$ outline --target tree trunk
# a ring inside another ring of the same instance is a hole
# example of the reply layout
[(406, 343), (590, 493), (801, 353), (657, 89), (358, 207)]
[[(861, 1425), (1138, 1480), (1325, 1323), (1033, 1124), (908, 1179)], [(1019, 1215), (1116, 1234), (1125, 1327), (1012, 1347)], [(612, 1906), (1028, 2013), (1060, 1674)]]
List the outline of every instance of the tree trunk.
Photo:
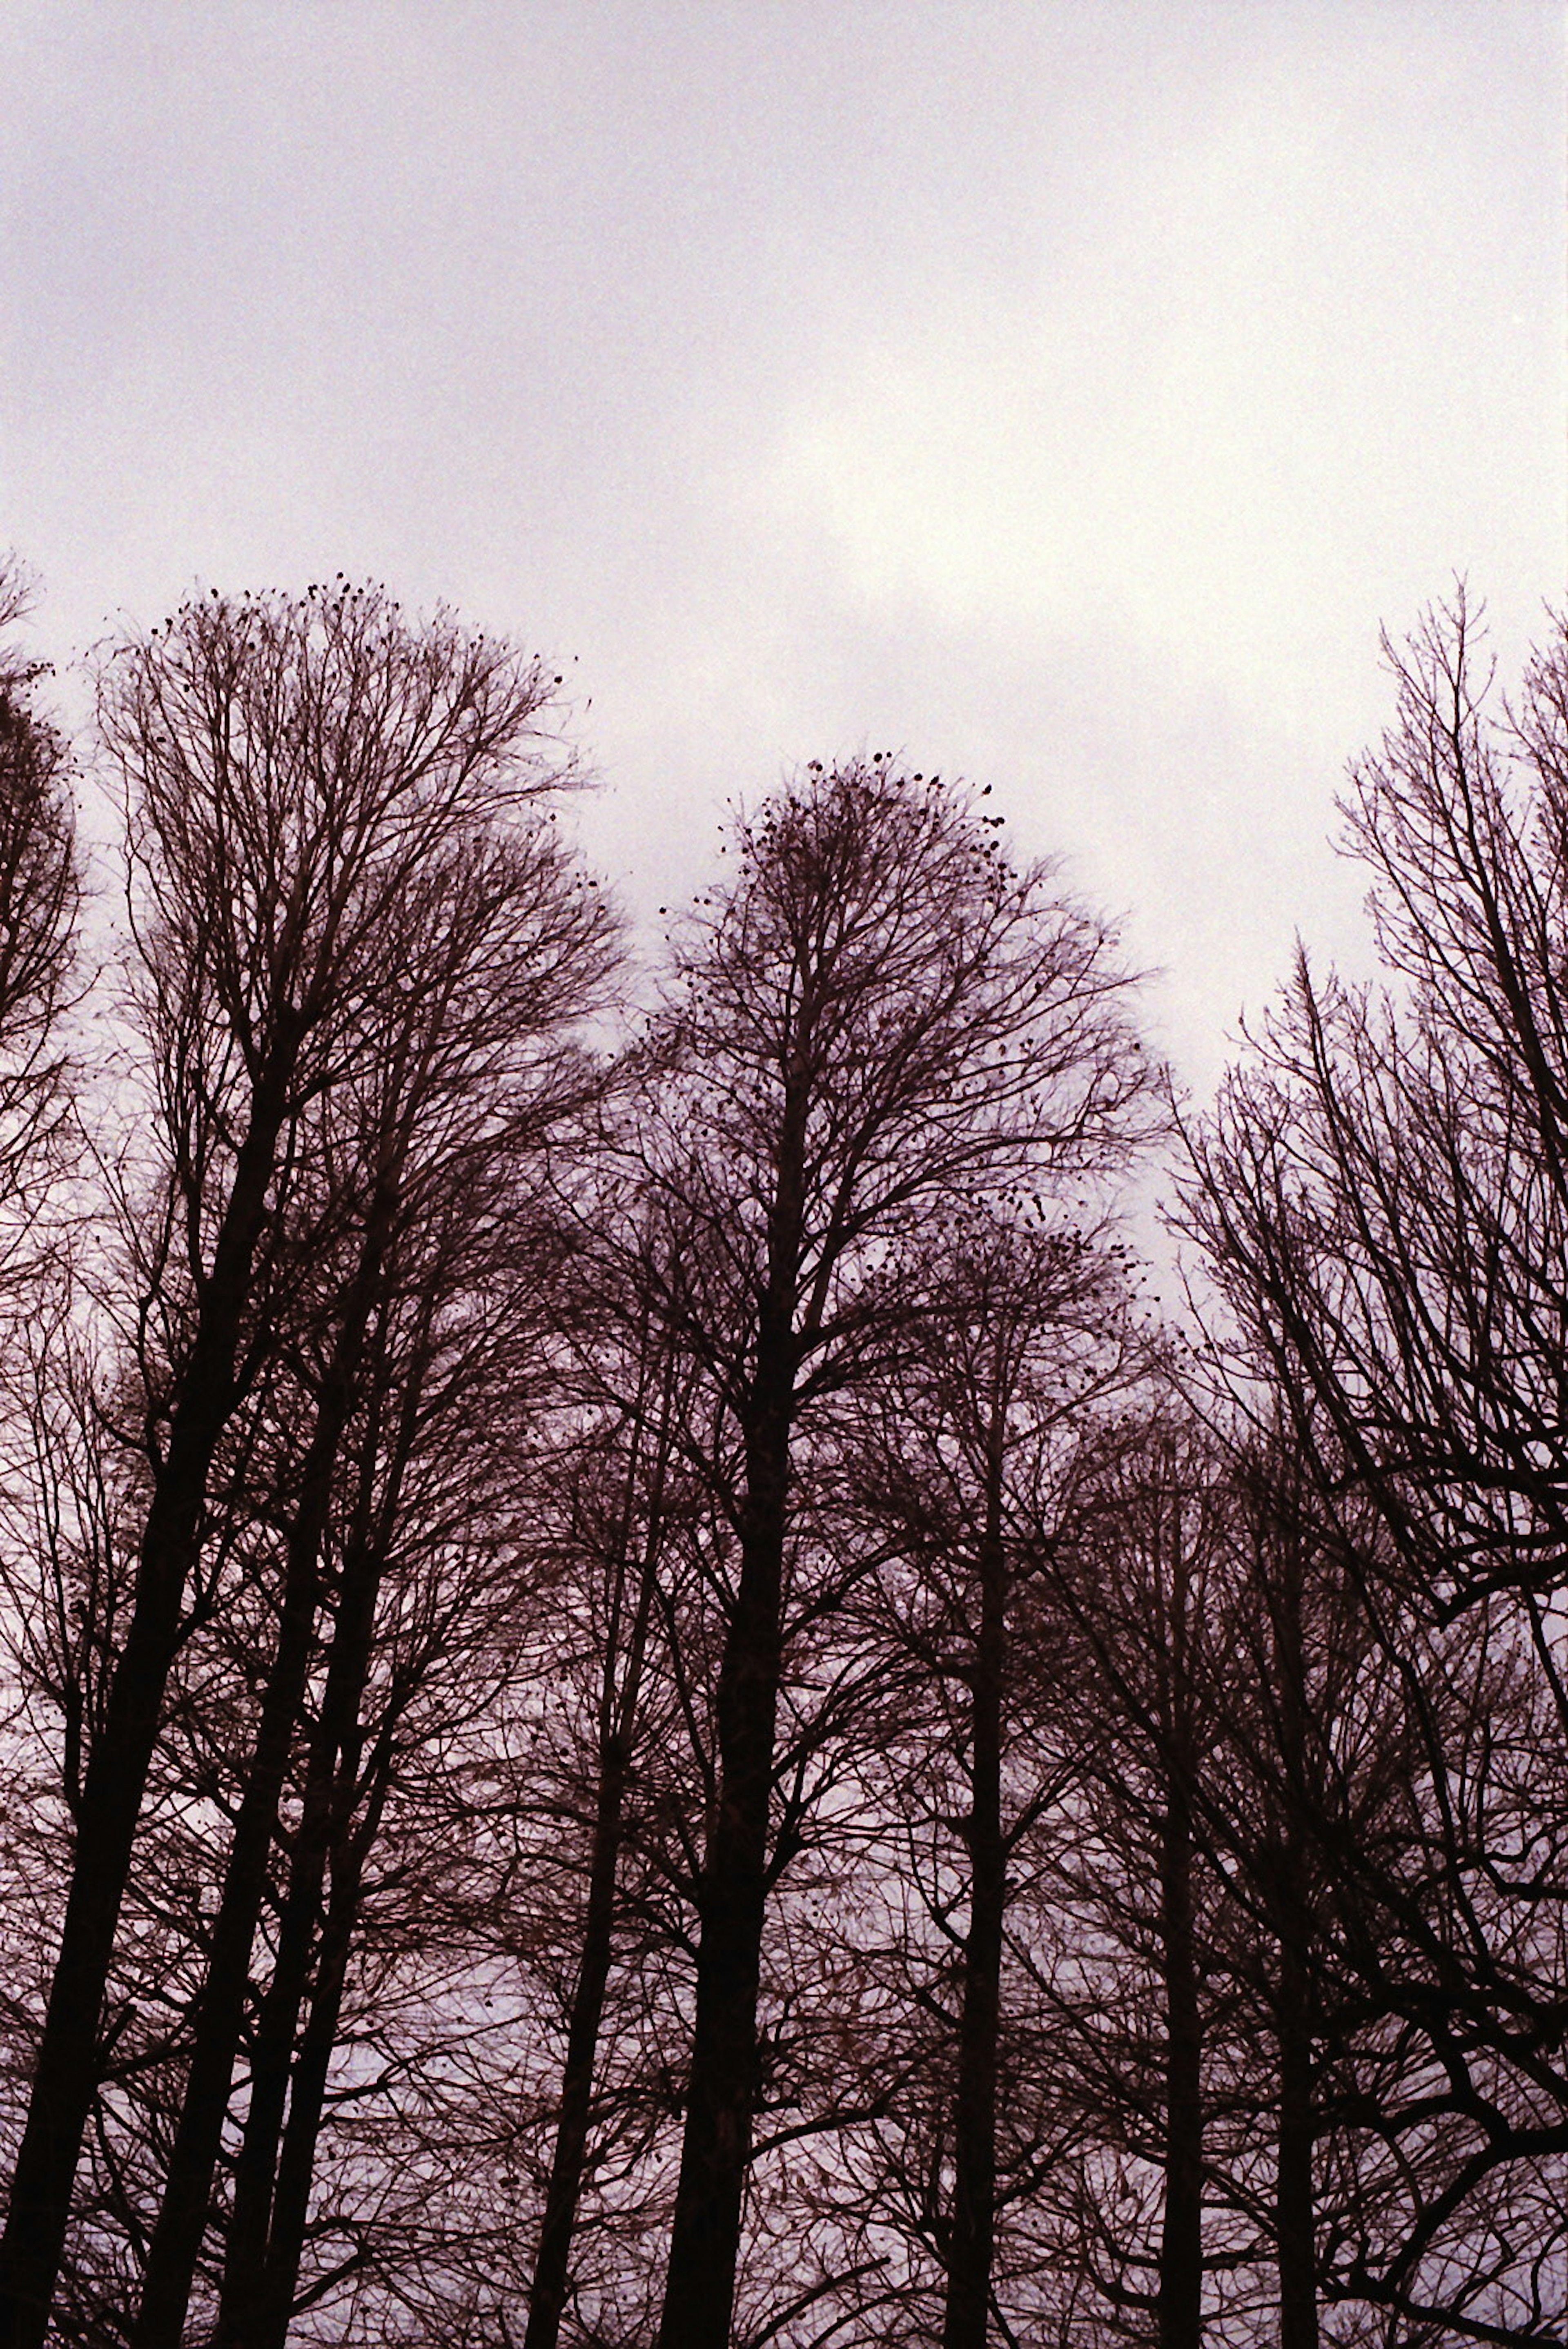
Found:
[[(365, 1861), (376, 1837), (391, 1774), (391, 1756), (389, 1751), (379, 1756), (371, 1801), (357, 1832), (348, 1832), (346, 1816), (333, 1849), (331, 1890), (317, 1954), (314, 1992), (290, 2077), (287, 2118), (279, 2150), (267, 2244), (258, 2292), (240, 2334), (246, 2349), (285, 2349), (301, 2265), (327, 2079), (337, 2041), (348, 1960), (359, 1915)], [(351, 1812), (358, 1772), (358, 1748), (345, 1758), (340, 1813)]]
[(381, 1199), (374, 1206), (321, 1392), (286, 1551), (278, 1639), (266, 1684), (250, 1769), (238, 1811), (200, 2001), (185, 2092), (143, 2278), (140, 2308), (130, 2336), (132, 2349), (178, 2349), (206, 2220), (243, 2019), (254, 1934), (265, 1893), (281, 1793), (307, 1681), (319, 1596), (319, 1553), (330, 1507), (335, 1464), (355, 1400), (358, 1372), (380, 1266), (389, 1202)]
[(1002, 1442), (1000, 1426), (992, 1428), (988, 1457), (984, 1533), (980, 1550), (980, 1618), (971, 1663), (971, 1801), (967, 1837), (971, 1873), (969, 1915), (963, 1954), (963, 1990), (954, 2121), (954, 2183), (947, 2267), (942, 2349), (984, 2349), (988, 2328), (995, 2212), (995, 2137), (1002, 1946), (1005, 1899), (1005, 1849), (1001, 1814), (1002, 1700), (1005, 1659), (1006, 1568), (1001, 1533)]
[(645, 1390), (639, 1378), (638, 1432), (629, 1463), (600, 1713), (597, 1792), (581, 1954), (571, 2009), (555, 2145), (531, 2291), (524, 2349), (556, 2349), (566, 2292), (569, 2257), (585, 2168), (597, 2043), (612, 1956), (617, 1874), (623, 1837), (625, 1792), (635, 1737), (641, 1674), (652, 1598), (669, 1447), (671, 1384), (667, 1368), (649, 1502), (647, 1537), (639, 1575), (638, 1600), (621, 1684), (616, 1689), (625, 1568), (634, 1512)]
[(234, 1405), (236, 1356), (286, 1098), (288, 1055), (258, 1084), (250, 1127), (237, 1162), (145, 1526), (130, 1620), (82, 1788), (66, 1913), (0, 2253), (0, 2349), (43, 2349), (68, 2221), (75, 2173), (99, 2078), (99, 2042), (102, 2006), (138, 1819), (158, 1731), (167, 1678), (181, 1639), (181, 1612), (186, 1583), (199, 1549), (201, 1518), (213, 1453)]
[[(249, 2100), (238, 2160), (213, 2349), (250, 2349), (252, 2318), (262, 2294), (276, 2174), (297, 2028), (307, 1994), (329, 1856), (341, 1834), (342, 1755), (358, 1748), (358, 1711), (369, 1671), (385, 1548), (373, 1521), (372, 1465), (378, 1429), (368, 1433), (361, 1469), (360, 1500), (346, 1550), (322, 1702), (307, 1759), (303, 1804), (280, 1920), (272, 1980), (265, 1992), (252, 2055)], [(383, 1526), (395, 1513), (397, 1490), (414, 1441), (418, 1398), (406, 1394), (395, 1457), (379, 1513)]]
[(1319, 2335), (1315, 2254), (1315, 2202), (1313, 2168), (1315, 2134), (1313, 2087), (1313, 2041), (1306, 1967), (1286, 1936), (1281, 1946), (1278, 1992), (1279, 2116), (1275, 2204), (1281, 2349), (1317, 2349)]
[(1172, 1780), (1161, 1830), (1160, 1929), (1166, 2030), (1166, 2097), (1163, 2213), (1158, 2301), (1159, 2349), (1200, 2349), (1203, 2329), (1201, 2023), (1195, 1946), (1192, 1883), (1193, 1845), (1189, 1798), (1180, 1780), (1181, 1764), (1168, 1762)]
[(1317, 2349), (1319, 2331), (1316, 2292), (1314, 2073), (1314, 2013), (1310, 1958), (1314, 1935), (1306, 1861), (1299, 1829), (1290, 1817), (1291, 1787), (1311, 1784), (1303, 1554), (1299, 1541), (1288, 1533), (1281, 1550), (1274, 1609), (1275, 1665), (1279, 1693), (1281, 1752), (1286, 1773), (1276, 1926), (1278, 1954), (1276, 2017), (1279, 2064), (1279, 2121), (1275, 2192), (1276, 2241), (1281, 2308), (1280, 2349)]
[(757, 2073), (755, 2023), (765, 1902), (769, 1820), (781, 1656), (781, 1599), (795, 1354), (787, 1321), (778, 1315), (765, 1319), (759, 1338), (746, 1450), (746, 1486), (739, 1589), (726, 1640), (717, 1694), (719, 1786), (698, 1896), (701, 1933), (686, 2119), (658, 2349), (728, 2349)]
[(217, 2319), (212, 2337), (213, 2349), (238, 2349), (249, 2340), (249, 2321), (261, 2295), (279, 2146), (283, 2130), (297, 2024), (307, 1994), (320, 1912), (321, 1871), (316, 1867), (316, 1852), (297, 1845), (280, 1917), (273, 1973), (263, 1999), (251, 2054), (248, 2105), (236, 2167)]
[(569, 2254), (585, 2166), (597, 2040), (611, 1962), (616, 1878), (621, 1841), (628, 1754), (625, 1742), (618, 1733), (602, 1750), (582, 1950), (571, 2010), (556, 2131), (532, 2286), (524, 2349), (556, 2349), (566, 2292)]

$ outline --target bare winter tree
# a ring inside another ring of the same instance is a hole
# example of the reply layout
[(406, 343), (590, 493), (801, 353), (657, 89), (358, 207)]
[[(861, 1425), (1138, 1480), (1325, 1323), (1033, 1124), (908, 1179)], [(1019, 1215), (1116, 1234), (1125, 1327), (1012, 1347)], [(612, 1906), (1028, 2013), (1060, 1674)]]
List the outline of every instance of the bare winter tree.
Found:
[(571, 2247), (589, 2159), (595, 2078), (618, 1920), (618, 1886), (628, 1832), (632, 1772), (648, 1737), (649, 1650), (660, 1644), (668, 1620), (670, 1522), (680, 1514), (678, 1419), (690, 1405), (693, 1367), (676, 1353), (661, 1323), (633, 1296), (627, 1327), (598, 1322), (592, 1383), (602, 1399), (607, 1376), (611, 1408), (596, 1413), (592, 1442), (569, 1461), (571, 1542), (599, 1619), (596, 1701), (592, 1712), (591, 1825), (579, 1941), (571, 1988), (560, 2092), (528, 2304), (524, 2349), (556, 2349), (567, 2292)]
[(1422, 1727), (1423, 1821), (1404, 1850), (1345, 1846), (1339, 1857), (1359, 1878), (1358, 1963), (1425, 2061), (1428, 2084), (1378, 2122), (1404, 2167), (1403, 2224), (1362, 2230), (1345, 2263), (1362, 2296), (1454, 2338), (1527, 2343), (1558, 2338), (1568, 2305), (1563, 2230), (1540, 2214), (1556, 2198), (1568, 2137), (1568, 2075), (1562, 2058), (1564, 1769), (1568, 1743), (1562, 1640), (1568, 1484), (1563, 1408), (1568, 1307), (1562, 1269), (1568, 1208), (1568, 1020), (1563, 988), (1568, 861), (1568, 650), (1560, 635), (1534, 659), (1517, 710), (1489, 707), (1490, 673), (1462, 597), (1393, 659), (1399, 716), (1379, 751), (1356, 768), (1347, 810), (1351, 849), (1366, 863), (1388, 986), (1381, 992), (1316, 982), (1303, 959), (1288, 1002), (1232, 1078), (1213, 1126), (1197, 1138), (1189, 1214), (1240, 1330), (1246, 1371), (1266, 1377), (1327, 1517), (1372, 1511), (1376, 1535), (1346, 1527), (1345, 1556), (1359, 1562), (1362, 1612)]
[(338, 587), (291, 599), (201, 600), (107, 659), (99, 686), (99, 730), (127, 789), (138, 1006), (171, 1212), (146, 1234), (149, 1495), (131, 1593), (78, 1809), (68, 1897), (0, 2252), (0, 2340), (42, 2343), (69, 2213), (71, 2188), (97, 2079), (99, 2011), (171, 1662), (189, 1628), (186, 1590), (202, 1546), (208, 1479), (217, 1446), (264, 1355), (300, 1124), (346, 1076), (387, 982), (385, 950), (397, 912), (429, 860), (560, 780), (536, 733), (550, 685), (537, 664), (441, 620), (415, 628), (381, 593)]
[[(563, 1031), (593, 1006), (613, 953), (607, 915), (545, 823), (471, 834), (426, 857), (386, 923), (383, 977), (344, 1079), (328, 1092), (298, 1139), (301, 1190), (306, 1167), (317, 1176), (311, 1224), (344, 1234), (325, 1285), (325, 1331), (281, 1568), (276, 1635), (212, 1936), (180, 2126), (170, 2154), (160, 2215), (150, 2246), (134, 2342), (177, 2344), (200, 2245), (239, 2037), (249, 1964), (292, 1740), (301, 1715), (322, 1594), (320, 1559), (335, 1491), (334, 1469), (359, 1402), (363, 1353), (394, 1268), (429, 1300), (437, 1288), (434, 1266), (399, 1239), (405, 1227), (441, 1229), (467, 1211), (478, 1235), (504, 1229), (498, 1201), (525, 1216), (530, 1157), (540, 1170), (553, 1133), (582, 1110), (598, 1082), (592, 1062), (573, 1051)], [(463, 1258), (461, 1230), (447, 1232), (449, 1261)]]
[[(464, 2266), (466, 2246), (443, 2240), (431, 2209), (455, 2219), (456, 2197), (438, 2203), (433, 2147), (420, 2147), (421, 2195), (411, 2209), (374, 2152), (356, 2158), (355, 2108), (370, 2144), (396, 2127), (396, 2108), (365, 2091), (367, 2062), (411, 2083), (463, 2033), (461, 1969), (455, 2015), (435, 1987), (453, 1939), (470, 1938), (472, 1971), (482, 1978), (486, 1937), (472, 1917), (475, 1877), (459, 1792), (474, 1740), (483, 1741), (535, 1640), (537, 1561), (520, 1528), (515, 1479), (550, 1384), (552, 1254), (547, 1223), (532, 1260), (514, 1219), (475, 1231), (471, 1197), (451, 1186), (413, 1183), (367, 1338), (360, 1393), (339, 1464), (323, 1559), (325, 1607), (311, 1692), (298, 1723), (291, 1824), (280, 1836), (265, 1962), (258, 1964), (245, 2044), (246, 2096), (234, 2158), (232, 2197), (212, 2260), (221, 2281), (214, 2338), (281, 2344), (300, 2307), (322, 2304), (342, 2318), (346, 2295), (362, 2285), (407, 2295), (416, 2262), (449, 2280)], [(323, 2198), (316, 2192), (324, 2150), (331, 2174)]]
[[(940, 2282), (928, 2321), (950, 2349), (985, 2343), (998, 2307), (1005, 2322), (1024, 2323), (1032, 2287), (1005, 2233), (1011, 2209), (1033, 2185), (1042, 2148), (1030, 2059), (1022, 2051), (1040, 2016), (1010, 1950), (1010, 1904), (1063, 1795), (1073, 1785), (1080, 1725), (1070, 1680), (1041, 1665), (1040, 1595), (1027, 1587), (1044, 1521), (1075, 1513), (1074, 1494), (1109, 1398), (1137, 1378), (1142, 1350), (1118, 1252), (1075, 1220), (1014, 1213), (963, 1216), (929, 1248), (927, 1312), (876, 1396), (857, 1397), (846, 1433), (846, 1544), (888, 1548), (888, 1563), (857, 1602), (863, 1634), (879, 1658), (877, 1679), (902, 1690), (896, 1725), (884, 1732), (884, 1791), (866, 1795), (893, 1843), (928, 1842), (932, 1864), (904, 1872), (909, 1897), (927, 1912), (924, 1941), (908, 1933), (898, 2033), (909, 2054), (935, 2026), (939, 2044), (909, 2069), (876, 2134), (888, 2169), (880, 2192), (920, 2214), (919, 2232)], [(1020, 1638), (1021, 1596), (1034, 1630)]]
[[(1196, 2349), (1205, 2337), (1210, 2261), (1206, 2232), (1215, 2015), (1211, 1993), (1214, 1876), (1206, 1867), (1199, 1806), (1213, 1775), (1216, 1651), (1224, 1650), (1222, 1564), (1230, 1500), (1214, 1451), (1154, 1379), (1123, 1423), (1106, 1429), (1071, 1517), (1041, 1520), (1034, 1547), (1045, 1627), (1085, 1723), (1075, 1754), (1075, 1795), (1042, 1873), (1040, 1899), (1056, 1913), (1037, 1948), (1054, 1997), (1058, 2061), (1084, 2147), (1063, 2207), (1110, 2325), (1140, 2339), (1151, 2322), (1161, 2349)], [(1155, 2179), (1153, 2192), (1106, 2197), (1103, 2181), (1120, 2165), (1125, 2180)]]
[(663, 1309), (709, 1370), (734, 1430), (739, 1466), (732, 1504), (740, 1554), (717, 1692), (717, 1785), (697, 1893), (700, 1942), (686, 2121), (659, 2335), (664, 2349), (722, 2349), (729, 2335), (757, 2075), (756, 2007), (765, 1910), (787, 1856), (770, 1850), (793, 1462), (802, 1415), (887, 1350), (909, 1313), (899, 1262), (943, 1208), (1025, 1182), (1054, 1181), (1119, 1160), (1148, 1117), (1153, 1088), (1127, 1023), (1127, 978), (1106, 927), (1054, 890), (1049, 868), (1012, 869), (973, 795), (898, 771), (882, 759), (809, 771), (735, 833), (737, 872), (679, 948), (677, 991), (654, 1039), (668, 1062), (662, 1118), (643, 1155), (642, 1182), (692, 1236)]

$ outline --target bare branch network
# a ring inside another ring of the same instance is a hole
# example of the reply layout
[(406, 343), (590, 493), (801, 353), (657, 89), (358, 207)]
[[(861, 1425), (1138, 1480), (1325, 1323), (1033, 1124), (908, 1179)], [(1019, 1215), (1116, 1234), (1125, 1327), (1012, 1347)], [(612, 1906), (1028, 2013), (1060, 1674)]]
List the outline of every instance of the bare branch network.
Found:
[[(578, 781), (539, 660), (342, 578), (299, 595), (204, 595), (97, 656), (95, 730), (67, 745), (20, 659), (0, 656), (0, 1638), (3, 1696), (0, 2349), (408, 2344), (410, 2349), (1421, 2349), (1563, 2342), (1568, 2318), (1568, 637), (1554, 634), (1508, 702), (1461, 598), (1397, 650), (1397, 720), (1351, 778), (1345, 844), (1367, 870), (1384, 981), (1359, 989), (1301, 963), (1208, 1117), (1181, 1127), (1115, 932), (1045, 864), (1011, 860), (989, 794), (874, 755), (806, 766), (728, 825), (727, 854), (635, 1001), (617, 916), (556, 819)], [(1129, 1174), (1174, 1151), (1174, 1207), (1213, 1328), (1161, 1325), (1118, 1222)], [(124, 918), (105, 975), (83, 970), (71, 786), (78, 758), (115, 783), (123, 817)]]

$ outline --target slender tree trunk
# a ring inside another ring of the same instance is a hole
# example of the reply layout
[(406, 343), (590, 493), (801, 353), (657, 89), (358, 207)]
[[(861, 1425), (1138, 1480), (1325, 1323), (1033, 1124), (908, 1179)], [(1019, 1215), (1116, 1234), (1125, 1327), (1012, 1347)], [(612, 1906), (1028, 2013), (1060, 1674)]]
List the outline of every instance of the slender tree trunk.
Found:
[(984, 2349), (988, 2328), (995, 2216), (995, 2140), (1002, 1947), (1005, 1900), (1005, 1850), (1001, 1811), (1002, 1704), (1005, 1661), (1006, 1568), (1001, 1531), (1002, 1436), (999, 1423), (992, 1428), (988, 1457), (984, 1530), (979, 1557), (980, 1615), (971, 1662), (971, 1798), (967, 1837), (970, 1868), (969, 1919), (963, 1951), (963, 1989), (954, 2123), (954, 2185), (948, 2252), (942, 2349)]
[[(285, 2349), (301, 2266), (327, 2080), (337, 2037), (348, 1965), (360, 1911), (365, 1862), (375, 1840), (392, 1772), (389, 1750), (373, 1764), (374, 1785), (367, 1813), (357, 1831), (348, 1832), (346, 1815), (332, 1853), (331, 1889), (317, 1960), (314, 1990), (290, 2076), (287, 2119), (279, 2150), (267, 2244), (259, 2289), (241, 2334), (245, 2349)], [(358, 1781), (358, 1747), (344, 1760), (340, 1813), (351, 1813)]]
[(1307, 1970), (1287, 1935), (1280, 1949), (1277, 2006), (1279, 2104), (1275, 2210), (1279, 2287), (1281, 2349), (1317, 2349), (1319, 2338), (1315, 2241), (1314, 2054)]
[(618, 1732), (602, 1749), (582, 1949), (571, 2010), (556, 2131), (531, 2292), (524, 2349), (556, 2349), (566, 2292), (569, 2254), (585, 2166), (598, 2034), (611, 1962), (616, 1878), (621, 1841), (628, 1754), (625, 1742)]
[(279, 1921), (273, 1972), (262, 2002), (251, 2054), (248, 2104), (236, 2167), (217, 2319), (212, 2338), (214, 2349), (238, 2349), (249, 2340), (249, 2319), (260, 2302), (275, 2182), (298, 2020), (307, 1994), (319, 1921), (322, 1871), (317, 1870), (315, 1852), (296, 1846)]
[(1276, 1926), (1278, 1954), (1276, 2019), (1279, 2066), (1279, 2116), (1275, 2197), (1281, 2349), (1317, 2349), (1319, 2328), (1316, 2290), (1314, 2063), (1314, 2020), (1310, 1957), (1314, 1931), (1306, 1860), (1298, 1829), (1289, 1817), (1290, 1788), (1310, 1783), (1303, 1561), (1299, 1542), (1288, 1533), (1281, 1547), (1274, 1605), (1275, 1664), (1280, 1702), (1280, 1733), (1286, 1788)]
[(331, 1502), (334, 1467), (355, 1400), (358, 1372), (381, 1263), (389, 1201), (379, 1198), (372, 1213), (320, 1395), (286, 1550), (279, 1634), (264, 1696), (252, 1761), (235, 1825), (198, 2010), (185, 2092), (143, 2278), (140, 2304), (130, 2338), (134, 2349), (178, 2349), (203, 2234), (241, 2031), (254, 1935), (265, 1889), (281, 1793), (306, 1685), (319, 1597), (319, 1555)]
[(781, 1656), (781, 1594), (786, 1518), (794, 1368), (794, 1340), (786, 1319), (776, 1312), (765, 1318), (759, 1338), (746, 1448), (746, 1485), (740, 1582), (722, 1664), (716, 1701), (720, 1782), (698, 1897), (701, 1934), (686, 2119), (658, 2349), (728, 2349), (757, 2075), (755, 2024), (765, 1903), (769, 1820)]
[[(342, 1755), (357, 1749), (358, 1713), (368, 1676), (385, 1553), (371, 1500), (377, 1430), (373, 1413), (360, 1468), (360, 1501), (347, 1545), (323, 1698), (307, 1759), (304, 1796), (279, 1924), (272, 1979), (264, 1996), (251, 2060), (249, 2099), (238, 2160), (213, 2349), (251, 2349), (251, 2321), (262, 2293), (275, 2189), (296, 2033), (308, 1991), (329, 1856), (341, 1832)], [(383, 1532), (396, 1512), (397, 1492), (414, 1441), (417, 1402), (406, 1395), (392, 1470), (379, 1514)]]
[(719, 1783), (697, 1899), (700, 1931), (686, 2117), (657, 2349), (728, 2349), (757, 2082), (756, 2014), (766, 1899), (770, 1813), (782, 1651), (782, 1599), (798, 1351), (794, 1319), (804, 1224), (805, 1135), (809, 1090), (809, 1019), (802, 1010), (787, 1079), (776, 1155), (765, 1288), (761, 1300), (744, 1428), (745, 1495), (741, 1516), (741, 1572), (715, 1693)]
[(201, 1518), (213, 1453), (234, 1405), (236, 1357), (286, 1102), (288, 1060), (259, 1083), (221, 1226), (144, 1530), (130, 1618), (82, 1787), (66, 1913), (0, 2252), (0, 2349), (42, 2349), (62, 2254), (81, 2144), (97, 2087), (102, 2006), (136, 1828), (156, 1740), (169, 1671), (179, 1644), (183, 1592), (199, 1548)]
[(327, 1865), (339, 1828), (341, 1738), (334, 1733), (358, 1710), (367, 1674), (375, 1592), (360, 1591), (352, 1621), (340, 1619), (328, 1669), (327, 1685), (307, 1770), (305, 1800), (284, 1907), (272, 1982), (264, 1999), (252, 2068), (250, 2103), (242, 2143), (213, 2349), (254, 2349), (255, 2313), (262, 2307), (280, 2157), (298, 2024), (309, 1991), (313, 1964), (318, 1975), (323, 1951), (317, 1946)]
[(1195, 1946), (1192, 1879), (1193, 1842), (1189, 1805), (1179, 1763), (1170, 1769), (1171, 1787), (1162, 1824), (1160, 1860), (1160, 1926), (1166, 2032), (1166, 2096), (1163, 2213), (1158, 2302), (1159, 2349), (1200, 2349), (1203, 2334), (1201, 2021)]
[[(598, 2037), (612, 1958), (617, 1874), (623, 1837), (625, 1795), (636, 1729), (642, 1662), (651, 1607), (670, 1436), (670, 1383), (667, 1369), (648, 1510), (648, 1529), (639, 1576), (637, 1604), (620, 1688), (616, 1689), (626, 1555), (630, 1543), (639, 1468), (639, 1442), (634, 1442), (628, 1479), (599, 1722), (598, 1783), (581, 1954), (570, 2015), (555, 2144), (531, 2292), (524, 2349), (556, 2349), (566, 2293), (569, 2257), (585, 2168)], [(638, 1398), (639, 1440), (644, 1393)]]

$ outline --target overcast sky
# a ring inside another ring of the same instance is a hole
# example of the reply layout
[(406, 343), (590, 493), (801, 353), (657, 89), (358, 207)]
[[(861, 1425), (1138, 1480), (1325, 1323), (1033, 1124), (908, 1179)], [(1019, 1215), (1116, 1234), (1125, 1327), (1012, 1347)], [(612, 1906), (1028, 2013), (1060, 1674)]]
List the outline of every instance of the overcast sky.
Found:
[(789, 763), (866, 744), (992, 785), (1020, 850), (1064, 849), (1086, 890), (1129, 915), (1133, 951), (1167, 973), (1153, 1000), (1160, 1033), (1195, 1084), (1210, 1081), (1240, 1007), (1267, 997), (1299, 926), (1332, 952), (1355, 952), (1357, 885), (1324, 845), (1343, 764), (1387, 713), (1376, 643), (1467, 572), (1511, 661), (1565, 586), (1563, 9), (1552, 0), (9, 0), (2, 17), (5, 323), (0, 530), (43, 577), (39, 638), (61, 660), (122, 612), (152, 621), (196, 580), (230, 587), (371, 574), (416, 604), (441, 597), (571, 666), (576, 736), (604, 780), (584, 833), (637, 915), (697, 884), (726, 793), (757, 798)]

